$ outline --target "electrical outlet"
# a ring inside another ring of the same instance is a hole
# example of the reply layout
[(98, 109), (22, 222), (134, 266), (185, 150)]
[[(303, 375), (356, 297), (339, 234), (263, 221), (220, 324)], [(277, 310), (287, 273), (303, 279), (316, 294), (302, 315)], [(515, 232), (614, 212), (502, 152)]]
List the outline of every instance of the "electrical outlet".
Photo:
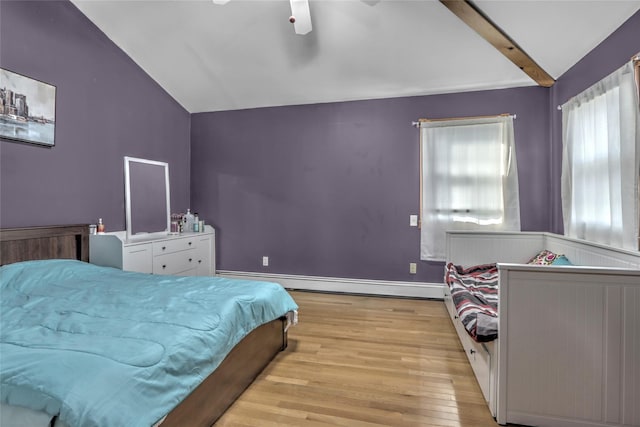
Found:
[(409, 268), (410, 275), (411, 274), (416, 274), (417, 270), (417, 264), (415, 263), (410, 263)]
[(262, 259), (262, 265), (265, 266), (269, 266), (269, 257), (267, 256), (263, 256)]
[(418, 215), (410, 215), (410, 226), (413, 227), (417, 227), (418, 225)]

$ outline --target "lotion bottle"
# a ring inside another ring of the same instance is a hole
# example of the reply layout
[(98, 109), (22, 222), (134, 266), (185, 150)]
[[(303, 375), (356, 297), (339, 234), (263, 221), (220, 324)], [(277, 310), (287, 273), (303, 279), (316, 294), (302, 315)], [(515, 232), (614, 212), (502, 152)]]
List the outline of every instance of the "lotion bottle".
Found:
[(188, 232), (193, 232), (194, 219), (194, 215), (190, 212), (190, 209), (187, 209), (187, 213), (185, 215), (185, 231)]
[(100, 234), (104, 234), (105, 232), (105, 226), (103, 222), (102, 218), (99, 218), (97, 226), (97, 233)]

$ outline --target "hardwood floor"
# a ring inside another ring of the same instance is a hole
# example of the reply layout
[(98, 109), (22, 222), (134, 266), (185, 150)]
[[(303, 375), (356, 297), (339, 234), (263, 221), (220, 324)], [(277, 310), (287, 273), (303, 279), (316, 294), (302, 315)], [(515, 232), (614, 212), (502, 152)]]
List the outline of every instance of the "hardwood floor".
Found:
[(497, 425), (491, 416), (442, 302), (436, 301), (328, 294), (304, 292), (290, 292), (299, 306), (299, 324), (289, 330), (289, 347), (276, 358), (214, 426), (218, 427), (229, 426), (413, 426), (484, 427)]

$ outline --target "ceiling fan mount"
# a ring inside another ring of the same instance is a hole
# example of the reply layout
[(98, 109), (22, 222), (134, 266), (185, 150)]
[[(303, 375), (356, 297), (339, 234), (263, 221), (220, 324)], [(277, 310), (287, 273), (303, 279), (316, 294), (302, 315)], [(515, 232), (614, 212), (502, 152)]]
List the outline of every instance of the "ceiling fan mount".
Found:
[[(303, 35), (307, 34), (312, 30), (312, 26), (309, 5), (308, 0), (290, 0), (291, 10), (291, 16), (289, 17), (289, 21), (294, 27), (295, 34)], [(212, 0), (214, 4), (220, 5), (224, 5), (231, 0)]]

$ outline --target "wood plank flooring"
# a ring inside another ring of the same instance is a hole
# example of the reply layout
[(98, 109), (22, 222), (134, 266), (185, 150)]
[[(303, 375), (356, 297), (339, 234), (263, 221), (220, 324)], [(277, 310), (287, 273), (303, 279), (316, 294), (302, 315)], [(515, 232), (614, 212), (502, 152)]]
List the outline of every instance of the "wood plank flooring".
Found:
[(215, 425), (220, 426), (310, 426), (368, 426), (412, 426), (479, 427), (497, 426), (489, 411), (442, 302), (437, 301), (329, 294), (291, 291), (299, 307), (300, 323), (289, 330), (289, 347), (276, 358)]

